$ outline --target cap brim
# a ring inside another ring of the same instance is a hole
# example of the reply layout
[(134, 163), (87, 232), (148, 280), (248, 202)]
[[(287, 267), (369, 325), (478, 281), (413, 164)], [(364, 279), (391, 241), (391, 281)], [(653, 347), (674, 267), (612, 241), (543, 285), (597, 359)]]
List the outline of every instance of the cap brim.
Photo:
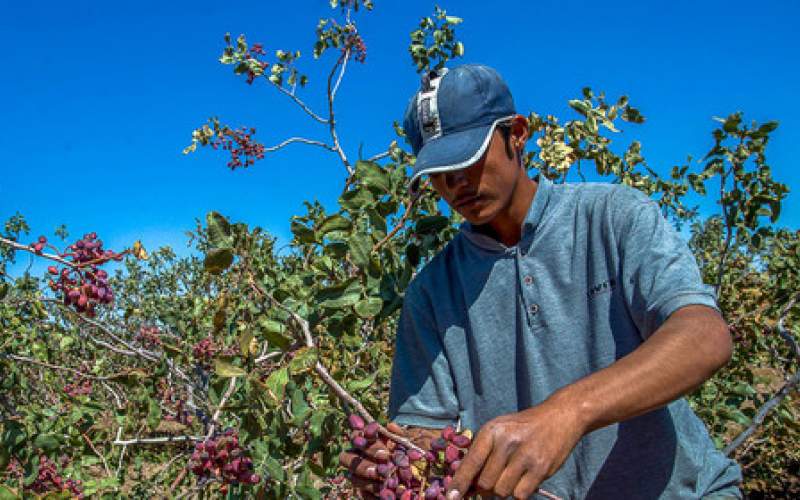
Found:
[(485, 152), (490, 142), (492, 134), (498, 123), (507, 118), (503, 117), (490, 124), (467, 129), (463, 131), (451, 133), (429, 141), (419, 150), (408, 186), (412, 192), (417, 192), (421, 175), (441, 172), (454, 171), (469, 167), (480, 159)]

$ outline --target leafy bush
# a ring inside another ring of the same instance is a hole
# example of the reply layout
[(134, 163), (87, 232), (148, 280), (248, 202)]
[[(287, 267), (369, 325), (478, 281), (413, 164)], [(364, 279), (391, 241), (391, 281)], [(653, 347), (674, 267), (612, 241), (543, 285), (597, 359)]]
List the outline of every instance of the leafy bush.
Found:
[[(271, 148), (256, 142), (255, 129), (229, 127), (216, 118), (194, 131), (188, 153), (205, 146), (227, 152), (231, 169), (248, 167), (287, 144), (299, 142), (329, 150), (346, 170), (338, 211), (328, 212), (317, 202), (306, 202), (306, 213), (292, 218), (290, 251), (278, 252), (271, 234), (212, 212), (189, 233), (199, 257), (179, 258), (166, 246), (148, 254), (138, 243), (119, 253), (103, 249), (98, 235), (91, 234), (60, 250), (49, 242), (29, 239), (30, 230), (21, 214), (7, 220), (0, 240), (0, 419), (0, 499), (35, 494), (126, 496), (181, 494), (313, 498), (351, 497), (336, 457), (349, 443), (346, 415), (355, 413), (384, 422), (395, 326), (404, 291), (417, 271), (457, 233), (458, 215), (440, 212), (434, 191), (427, 185), (413, 198), (406, 189), (407, 171), (414, 158), (393, 140), (386, 151), (366, 160), (351, 161), (335, 128), (335, 97), (348, 64), (367, 62), (367, 48), (354, 20), (355, 13), (373, 8), (370, 1), (333, 0), (334, 17), (318, 23), (314, 57), (334, 62), (325, 89), (329, 106), (325, 116), (313, 111), (296, 93), (309, 79), (296, 68), (300, 53), (277, 50), (269, 63), (264, 46), (226, 36), (221, 60), (249, 83), (264, 82), (286, 96), (331, 133), (328, 143), (296, 137)], [(635, 140), (619, 155), (610, 147), (619, 122), (644, 123), (644, 116), (623, 97), (613, 101), (587, 88), (570, 105), (577, 117), (563, 122), (552, 116), (528, 115), (534, 149), (526, 155), (526, 165), (559, 182), (591, 166), (610, 181), (631, 185), (653, 196), (675, 224), (690, 224), (691, 245), (707, 283), (714, 285), (737, 344), (732, 362), (689, 398), (719, 446), (743, 464), (746, 488), (754, 499), (798, 494), (799, 441), (797, 390), (799, 352), (797, 342), (800, 233), (774, 227), (788, 188), (773, 180), (764, 153), (776, 123), (746, 123), (741, 113), (730, 114), (712, 133), (712, 148), (699, 165), (675, 166), (666, 178), (648, 167)], [(454, 35), (460, 20), (438, 9), (412, 32), (409, 52), (417, 72), (424, 72), (464, 53), (464, 46)], [(5, 270), (19, 252), (28, 252), (54, 262), (46, 276), (9, 276)], [(719, 213), (702, 216), (687, 202), (690, 193), (716, 198)], [(115, 259), (125, 259), (112, 277), (102, 268)]]

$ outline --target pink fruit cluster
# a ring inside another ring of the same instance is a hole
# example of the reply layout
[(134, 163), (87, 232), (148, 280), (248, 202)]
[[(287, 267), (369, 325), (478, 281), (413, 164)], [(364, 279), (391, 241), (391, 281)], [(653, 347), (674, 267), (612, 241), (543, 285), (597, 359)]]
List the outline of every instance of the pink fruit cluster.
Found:
[(65, 305), (72, 306), (78, 313), (85, 313), (90, 317), (94, 317), (96, 307), (101, 304), (111, 304), (115, 298), (108, 282), (108, 274), (98, 267), (111, 260), (120, 261), (125, 253), (116, 253), (111, 250), (103, 250), (103, 241), (98, 239), (95, 232), (84, 234), (83, 238), (68, 247), (66, 252), (58, 254), (62, 258), (71, 260), (70, 265), (60, 269), (56, 266), (48, 266), (48, 272), (55, 277), (49, 281), (49, 285), (53, 292), (62, 292)]
[(206, 338), (196, 343), (193, 347), (193, 354), (196, 361), (201, 364), (209, 364), (218, 349), (214, 344), (212, 338)]
[(31, 244), (30, 245), (30, 246), (34, 251), (37, 254), (41, 254), (44, 248), (47, 243), (47, 238), (44, 236), (39, 236), (37, 241)]
[(91, 394), (92, 390), (92, 381), (89, 379), (84, 379), (82, 380), (73, 381), (73, 383), (69, 383), (64, 386), (65, 393), (71, 397), (78, 397), (78, 396)]
[[(261, 43), (255, 43), (250, 47), (249, 51), (245, 53), (244, 58), (257, 61), (257, 62), (261, 69), (261, 74), (264, 74), (269, 65), (267, 61), (259, 60), (259, 56), (264, 56), (266, 53)], [(259, 75), (251, 69), (247, 69), (247, 83), (252, 84), (255, 79)]]
[(345, 40), (345, 44), (342, 50), (345, 51), (348, 49), (350, 50), (350, 56), (359, 63), (364, 63), (367, 55), (367, 47), (362, 37), (356, 33), (348, 34)]
[(229, 429), (216, 437), (208, 439), (197, 444), (191, 458), (189, 465), (192, 472), (197, 476), (199, 481), (214, 479), (221, 481), (226, 490), (228, 484), (256, 484), (261, 481), (261, 477), (253, 472), (252, 460), (245, 456), (244, 450), (240, 447), (237, 433)]
[[(377, 472), (382, 481), (382, 488), (379, 494), (381, 500), (443, 500), (446, 489), (471, 443), (470, 432), (458, 433), (451, 427), (444, 428), (439, 437), (431, 442), (429, 449), (422, 452), (415, 449), (407, 449), (401, 445), (395, 446), (392, 455), (385, 461), (377, 464)], [(366, 424), (359, 415), (350, 415), (347, 420), (352, 431), (350, 436), (352, 446), (359, 450), (364, 450), (372, 443), (381, 438), (378, 433), (379, 426), (377, 422)]]
[(67, 492), (74, 498), (84, 499), (80, 480), (64, 479), (58, 472), (56, 468), (56, 464), (44, 455), (39, 455), (39, 463), (38, 474), (35, 481), (24, 489), (39, 494), (54, 492)]
[(161, 345), (160, 330), (157, 326), (146, 326), (142, 325), (134, 338), (143, 345), (149, 347), (156, 347)]
[(249, 128), (242, 127), (238, 129), (231, 129), (226, 127), (211, 143), (212, 148), (225, 150), (230, 152), (230, 159), (227, 166), (233, 170), (238, 167), (247, 167), (253, 165), (255, 161), (263, 159), (265, 155), (265, 147), (260, 143), (254, 140), (253, 136), (256, 132), (255, 128)]

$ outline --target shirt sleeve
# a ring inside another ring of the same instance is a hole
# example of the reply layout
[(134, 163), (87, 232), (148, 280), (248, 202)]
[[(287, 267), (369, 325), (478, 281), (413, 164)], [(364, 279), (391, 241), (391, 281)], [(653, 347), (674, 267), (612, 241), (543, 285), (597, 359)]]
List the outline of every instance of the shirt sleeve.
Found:
[(436, 328), (430, 303), (418, 292), (414, 286), (410, 286), (406, 292), (397, 332), (391, 382), (389, 412), (390, 420), (401, 425), (434, 428), (442, 428), (457, 422), (459, 411), (459, 406), (449, 365), (443, 346), (440, 334)]
[(642, 336), (645, 340), (656, 331), (674, 311), (688, 305), (703, 305), (719, 310), (713, 288), (703, 283), (695, 258), (688, 246), (674, 228), (663, 216), (657, 203), (641, 192), (632, 188), (624, 188), (619, 195), (625, 201), (623, 207), (617, 206), (618, 213), (625, 215), (618, 221), (620, 229), (618, 233), (622, 287), (630, 313)]

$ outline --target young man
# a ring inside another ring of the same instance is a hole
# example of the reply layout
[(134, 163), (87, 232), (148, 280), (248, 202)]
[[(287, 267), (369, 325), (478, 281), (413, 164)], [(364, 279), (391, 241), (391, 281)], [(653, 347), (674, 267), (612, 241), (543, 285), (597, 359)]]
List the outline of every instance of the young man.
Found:
[[(702, 283), (693, 255), (647, 196), (626, 186), (601, 184), (553, 184), (544, 177), (528, 178), (520, 158), (527, 138), (527, 120), (516, 113), (509, 89), (495, 71), (485, 66), (467, 65), (428, 76), (408, 106), (404, 126), (417, 159), (411, 182), (414, 190), (421, 175), (429, 175), (434, 188), (451, 207), (466, 219), (459, 234), (421, 270), (406, 292), (396, 343), (389, 412), (393, 423), (415, 439), (432, 435), (428, 430), (455, 425), (479, 431), (448, 490), (447, 498), (460, 498), (473, 485), (483, 493), (532, 499), (539, 488), (564, 499), (591, 498), (742, 498), (737, 486), (742, 477), (737, 465), (717, 451), (704, 426), (682, 397), (713, 375), (731, 356), (731, 338), (711, 290)], [(354, 483), (366, 492), (378, 490), (374, 464), (388, 454), (375, 446), (360, 457), (347, 451), (340, 460), (354, 472)]]

